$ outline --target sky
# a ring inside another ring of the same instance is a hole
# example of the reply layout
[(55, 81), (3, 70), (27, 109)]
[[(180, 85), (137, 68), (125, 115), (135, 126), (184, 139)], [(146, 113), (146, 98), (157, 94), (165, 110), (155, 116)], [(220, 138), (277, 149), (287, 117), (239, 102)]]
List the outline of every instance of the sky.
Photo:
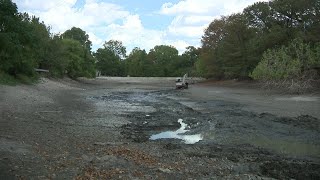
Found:
[(129, 53), (135, 46), (148, 51), (156, 45), (171, 45), (177, 48), (181, 54), (189, 46), (193, 46), (197, 47), (201, 46), (201, 38), (204, 33), (205, 28), (215, 19), (223, 15), (229, 15), (233, 13), (241, 12), (244, 8), (258, 1), (264, 0), (52, 0), (48, 1), (40, 0), (12, 0), (17, 4), (19, 12), (26, 12), (39, 18), (51, 27), (51, 33), (61, 33), (73, 27), (78, 27), (85, 31), (88, 35), (93, 44), (93, 51), (101, 47), (105, 41), (114, 40), (121, 40)]

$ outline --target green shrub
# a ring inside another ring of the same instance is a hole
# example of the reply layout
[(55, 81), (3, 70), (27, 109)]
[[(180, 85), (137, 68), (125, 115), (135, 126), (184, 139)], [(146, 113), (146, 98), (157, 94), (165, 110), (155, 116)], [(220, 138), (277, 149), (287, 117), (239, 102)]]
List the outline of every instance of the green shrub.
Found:
[(18, 74), (16, 77), (16, 78), (20, 83), (27, 84), (32, 84), (36, 82), (37, 82), (37, 81), (39, 78), (39, 76), (37, 75), (30, 76), (22, 74)]
[(11, 85), (16, 85), (18, 83), (16, 79), (14, 77), (7, 74), (1, 71), (0, 72), (0, 84)]
[(279, 49), (268, 50), (264, 53), (261, 61), (250, 75), (253, 79), (265, 81), (276, 81), (294, 79), (296, 80), (305, 77), (305, 73), (315, 68), (318, 68), (320, 64), (320, 48), (319, 44), (311, 48), (310, 45), (304, 43), (299, 39), (294, 39), (287, 47), (283, 46)]

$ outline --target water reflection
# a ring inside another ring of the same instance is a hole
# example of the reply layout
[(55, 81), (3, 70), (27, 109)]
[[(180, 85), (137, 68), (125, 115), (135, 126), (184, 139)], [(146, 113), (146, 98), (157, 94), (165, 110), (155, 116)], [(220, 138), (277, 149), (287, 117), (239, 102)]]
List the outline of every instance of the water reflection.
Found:
[(150, 138), (150, 140), (165, 139), (180, 139), (184, 141), (184, 143), (189, 144), (193, 144), (197, 142), (198, 142), (203, 139), (202, 135), (201, 134), (189, 135), (183, 135), (185, 132), (190, 131), (185, 129), (189, 126), (185, 123), (184, 123), (182, 119), (179, 119), (178, 122), (179, 122), (181, 126), (178, 130), (174, 131), (168, 131), (153, 135)]

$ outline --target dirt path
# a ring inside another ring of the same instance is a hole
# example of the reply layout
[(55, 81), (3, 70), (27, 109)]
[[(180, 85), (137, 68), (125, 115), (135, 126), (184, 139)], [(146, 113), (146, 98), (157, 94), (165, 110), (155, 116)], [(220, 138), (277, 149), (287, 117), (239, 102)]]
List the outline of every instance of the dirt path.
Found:
[[(239, 88), (204, 86), (194, 85), (188, 90), (179, 91), (173, 90), (173, 78), (101, 78), (94, 80), (85, 80), (78, 82), (67, 80), (60, 81), (44, 79), (42, 83), (32, 86), (21, 85), (14, 87), (0, 86), (0, 179), (87, 179), (92, 178), (111, 179), (186, 179), (191, 178), (202, 179), (206, 178), (239, 179), (268, 179), (272, 178), (320, 179), (320, 124), (318, 111), (319, 101), (318, 97), (295, 98), (275, 95), (261, 95), (259, 91)], [(149, 140), (153, 138), (170, 137), (175, 139), (165, 139)]]

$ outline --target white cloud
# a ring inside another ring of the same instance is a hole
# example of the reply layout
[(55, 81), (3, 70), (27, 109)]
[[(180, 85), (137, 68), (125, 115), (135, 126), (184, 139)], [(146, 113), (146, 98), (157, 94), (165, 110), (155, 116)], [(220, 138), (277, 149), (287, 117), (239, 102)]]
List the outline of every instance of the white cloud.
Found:
[(16, 2), (19, 6), (19, 8), (31, 10), (40, 10), (38, 11), (48, 10), (52, 8), (64, 6), (72, 7), (78, 1), (76, 0), (56, 0), (52, 1), (34, 0), (17, 0), (13, 2)]
[(87, 0), (86, 3), (82, 9), (78, 9), (69, 7), (68, 6), (64, 6), (53, 8), (39, 14), (40, 17), (43, 17), (44, 21), (54, 27), (56, 31), (64, 31), (68, 28), (75, 26), (86, 29), (90, 27), (102, 26), (106, 26), (106, 25), (111, 23), (116, 20), (124, 18), (130, 14), (130, 13), (124, 10), (119, 6), (114, 4), (106, 3), (102, 3), (104, 2), (99, 3), (94, 0)]
[(108, 38), (106, 39), (113, 39), (122, 41), (127, 47), (127, 50), (130, 51), (135, 47), (140, 47), (144, 48), (148, 50), (152, 48), (156, 45), (163, 44), (165, 35), (165, 32), (158, 30), (153, 30), (144, 28), (138, 15), (131, 15), (125, 18), (122, 25), (116, 24), (112, 24), (107, 27), (106, 33), (108, 34)]
[(187, 42), (183, 40), (176, 40), (168, 39), (166, 31), (146, 29), (143, 25), (138, 15), (130, 15), (124, 20), (122, 25), (116, 24), (112, 24), (108, 26), (106, 31), (109, 35), (107, 39), (113, 39), (122, 41), (127, 48), (129, 54), (134, 47), (142, 47), (148, 51), (153, 48), (157, 45), (171, 45), (178, 49), (180, 55), (185, 49), (185, 48), (191, 45)]
[(115, 4), (102, 2), (95, 0), (86, 0), (84, 6), (80, 8), (74, 7), (76, 0), (60, 0), (47, 2), (39, 0), (15, 0), (19, 8), (22, 7), (22, 9), (33, 15), (40, 17), (46, 24), (51, 26), (54, 33), (64, 32), (66, 30), (74, 26), (79, 27), (87, 32), (93, 45), (93, 50), (102, 47), (104, 42), (113, 39), (122, 41), (129, 51), (135, 47), (140, 47), (148, 50), (154, 47), (155, 45), (164, 44), (164, 40), (166, 35), (165, 31), (149, 29), (147, 29), (143, 26), (139, 15), (134, 15), (124, 9), (120, 6)]
[(190, 44), (185, 41), (181, 40), (175, 40), (177, 41), (168, 40), (170, 41), (166, 41), (165, 44), (174, 46), (179, 52), (181, 54), (185, 51), (186, 47), (191, 46), (191, 44)]
[(57, 0), (53, 1), (33, 0), (15, 0), (19, 8), (19, 11), (22, 11), (20, 9), (38, 17), (48, 25), (51, 26), (53, 33), (61, 33), (74, 26), (79, 27), (84, 30), (89, 34), (90, 39), (95, 47), (97, 47), (101, 45), (103, 41), (100, 39), (103, 37), (98, 37), (98, 33), (103, 35), (102, 29), (105, 30), (107, 26), (115, 21), (124, 19), (130, 16), (130, 12), (126, 11), (120, 6), (115, 4), (100, 2), (97, 0), (86, 0), (84, 6), (80, 8), (73, 7), (77, 0)]
[(217, 16), (210, 16), (206, 15), (202, 16), (198, 15), (192, 15), (190, 16), (185, 16), (184, 19), (184, 23), (187, 24), (205, 24), (209, 22), (214, 21), (212, 20), (219, 17)]
[(131, 13), (127, 11), (126, 11), (120, 6), (115, 4), (102, 2), (98, 2), (97, 0), (86, 0), (86, 4), (85, 4), (83, 9), (80, 9), (79, 14), (81, 14), (81, 17), (88, 17), (92, 18), (93, 22), (92, 25), (98, 24), (105, 23), (107, 24), (113, 22), (113, 21), (118, 19), (122, 19), (126, 17)]
[(93, 45), (98, 47), (102, 47), (102, 46), (104, 42), (104, 40), (103, 40), (97, 36), (96, 36), (94, 32), (87, 32), (87, 33), (89, 36), (89, 38)]
[(163, 4), (160, 11), (161, 14), (173, 15), (180, 14), (189, 14), (187, 13), (198, 14), (208, 13), (217, 6), (216, 5), (212, 0), (183, 0), (185, 1), (181, 1), (176, 4), (168, 3)]
[(170, 16), (175, 16), (171, 23), (168, 27), (167, 30), (171, 35), (176, 36), (190, 38), (199, 40), (203, 34), (205, 29), (214, 19), (218, 18), (222, 15), (229, 15), (233, 13), (237, 13), (242, 11), (246, 7), (258, 1), (256, 0), (201, 0), (182, 0), (175, 4), (171, 3), (164, 3), (159, 11), (160, 14)]
[(129, 15), (131, 16), (127, 16), (124, 22), (123, 27), (124, 28), (130, 29), (134, 31), (141, 31), (143, 28), (142, 23), (140, 19), (139, 15)]
[[(170, 3), (166, 3), (161, 6), (160, 12), (161, 14), (170, 15), (188, 14), (213, 15), (227, 15), (231, 13), (235, 13), (240, 12), (246, 7), (258, 1), (258, 0), (182, 0), (175, 4)], [(259, 0), (261, 1), (269, 1), (267, 0)]]
[[(198, 16), (196, 17), (192, 16), (188, 16), (178, 15), (180, 16), (176, 16), (169, 26), (168, 28), (168, 32), (178, 36), (197, 37), (201, 37), (201, 34), (202, 36), (204, 30), (210, 22), (211, 22), (212, 18), (208, 18), (206, 17), (202, 19), (198, 19), (203, 17)], [(200, 25), (194, 25), (192, 24), (197, 24), (199, 21), (200, 20), (204, 22)]]
[(48, 25), (52, 26), (54, 32), (64, 31), (73, 26), (76, 26), (81, 28), (85, 28), (110, 24), (111, 23), (118, 19), (126, 18), (130, 13), (124, 10), (121, 6), (114, 4), (102, 2), (98, 2), (97, 0), (86, 0), (85, 5), (81, 8), (75, 8), (74, 6), (77, 0), (57, 0), (53, 1), (33, 0), (15, 0), (19, 8), (30, 13), (39, 17)]

